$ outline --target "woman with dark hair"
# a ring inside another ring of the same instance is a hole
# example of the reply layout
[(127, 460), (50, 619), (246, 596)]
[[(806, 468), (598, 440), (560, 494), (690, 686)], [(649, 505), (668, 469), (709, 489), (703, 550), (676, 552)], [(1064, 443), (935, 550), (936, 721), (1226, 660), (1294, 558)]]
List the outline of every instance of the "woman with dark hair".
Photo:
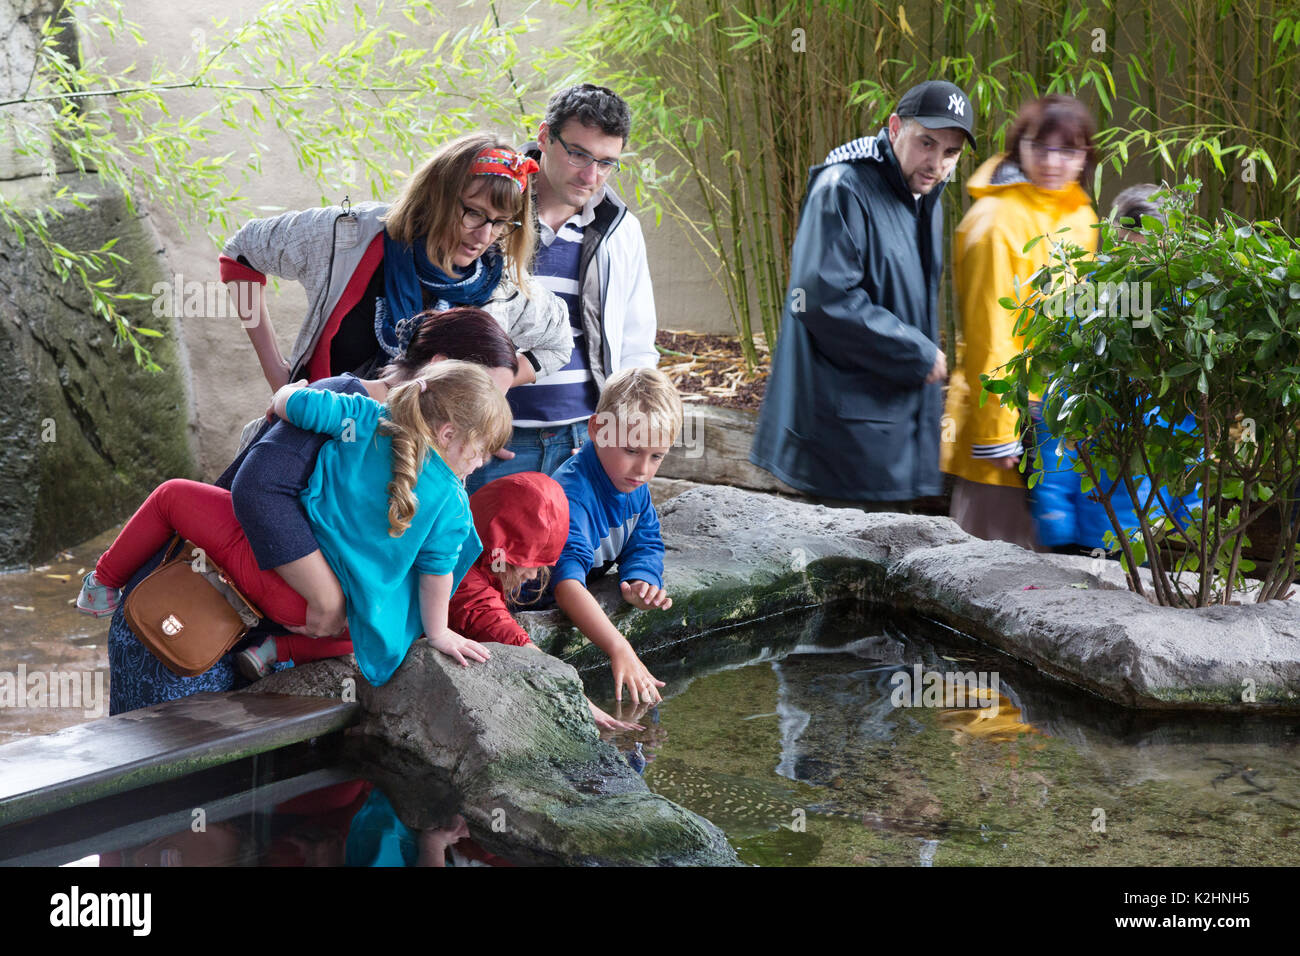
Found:
[[(307, 620), (296, 638), (291, 636), (275, 645), (279, 658), (302, 661), (346, 653), (348, 641), (333, 639), (345, 626), (342, 590), (319, 548), (298, 496), (307, 485), (326, 436), (278, 421), (262, 423), (260, 434), (215, 483), (230, 490), (234, 512), (261, 570), (273, 569), (307, 601)], [(366, 395), (383, 402), (391, 388), (417, 376), (430, 365), (452, 357), (483, 365), (503, 394), (520, 371), (515, 345), (489, 313), (472, 307), (418, 315), (406, 351), (369, 380), (348, 373), (315, 381), (311, 387)], [(235, 656), (227, 655), (211, 671), (193, 678), (175, 676), (144, 648), (126, 625), (120, 609), (114, 617), (109, 638), (111, 713), (118, 713), (202, 691), (231, 689), (236, 681)], [(254, 641), (254, 647), (239, 653), (239, 666), (249, 678), (270, 672), (265, 642)], [(150, 561), (124, 589), (124, 596), (157, 561)]]
[(1119, 227), (1118, 238), (1124, 241), (1135, 242), (1144, 242), (1145, 238), (1141, 221), (1143, 216), (1153, 218), (1165, 225), (1167, 219), (1163, 202), (1154, 200), (1150, 197), (1169, 188), (1150, 183), (1143, 183), (1123, 189), (1115, 198), (1110, 218)]
[(998, 304), (1003, 297), (1023, 296), (1028, 278), (1050, 258), (1050, 243), (1041, 241), (1026, 253), (1023, 248), (1031, 239), (1068, 229), (1060, 238), (1091, 250), (1095, 249), (1097, 215), (1082, 185), (1095, 167), (1094, 122), (1086, 107), (1075, 98), (1054, 93), (1023, 106), (1008, 136), (1006, 151), (989, 158), (973, 175), (967, 189), (975, 201), (955, 231), (954, 268), (961, 333), (947, 400), (939, 467), (954, 477), (950, 514), (966, 532), (985, 539), (1009, 541), (1030, 549), (1037, 547), (1023, 479), (1017, 470), (1023, 450), (1016, 413), (990, 394), (980, 406), (981, 374), (990, 374), (1023, 349), (1023, 339), (1014, 332), (1016, 313)]
[[(341, 589), (318, 547), (299, 498), (309, 479), (326, 436), (276, 420), (232, 467), (230, 488), (236, 516), (262, 569), (273, 569), (308, 602), (307, 621), (301, 632), (310, 640), (338, 634), (344, 629), (344, 601)], [(382, 369), (377, 378), (363, 379), (349, 373), (316, 381), (312, 387), (363, 394), (384, 403), (391, 388), (415, 377), (429, 365), (452, 357), (485, 365), (503, 395), (512, 384), (520, 366), (511, 341), (486, 311), (462, 307), (439, 313), (422, 313), (406, 352)], [(246, 652), (238, 658), (246, 677), (265, 676), (272, 662)], [(310, 660), (313, 654), (292, 638), (280, 642), (281, 660)]]

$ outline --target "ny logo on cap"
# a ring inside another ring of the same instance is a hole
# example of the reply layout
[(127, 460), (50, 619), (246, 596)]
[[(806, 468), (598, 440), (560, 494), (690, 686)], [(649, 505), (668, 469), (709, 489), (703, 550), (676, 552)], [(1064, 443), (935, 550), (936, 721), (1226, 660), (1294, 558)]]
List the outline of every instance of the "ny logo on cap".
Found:
[(947, 108), (958, 116), (964, 116), (965, 101), (958, 93), (952, 93), (949, 98)]

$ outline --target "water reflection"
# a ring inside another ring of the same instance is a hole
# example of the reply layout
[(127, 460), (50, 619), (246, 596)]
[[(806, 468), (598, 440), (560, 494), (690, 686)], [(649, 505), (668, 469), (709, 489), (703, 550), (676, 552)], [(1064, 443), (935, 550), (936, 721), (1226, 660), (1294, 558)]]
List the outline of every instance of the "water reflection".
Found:
[(449, 814), (436, 826), (416, 830), (404, 823), (383, 789), (368, 779), (357, 778), (309, 792), (275, 805), (269, 813), (249, 813), (169, 834), (140, 846), (100, 853), (100, 866), (113, 867), (269, 866), (274, 867), (431, 867), (477, 865), (510, 866), (509, 861), (488, 852), (471, 838), (466, 820), (458, 813)]
[(939, 723), (946, 728), (976, 738), (1004, 742), (1014, 741), (1023, 735), (1043, 733), (1023, 719), (1020, 707), (1016, 706), (1008, 695), (1000, 693), (996, 695), (997, 704), (993, 707), (977, 707), (945, 708), (938, 711)]
[(928, 622), (850, 615), (832, 605), (802, 619), (787, 617), (732, 633), (702, 649), (675, 647), (669, 660), (647, 655), (647, 665), (669, 684), (654, 733), (612, 735), (622, 751), (641, 741), (649, 787), (721, 825), (744, 860), (765, 865), (885, 863), (903, 865), (1099, 863), (1108, 865), (1300, 863), (1300, 737), (1297, 719), (1128, 711), (1055, 681), (963, 636)]

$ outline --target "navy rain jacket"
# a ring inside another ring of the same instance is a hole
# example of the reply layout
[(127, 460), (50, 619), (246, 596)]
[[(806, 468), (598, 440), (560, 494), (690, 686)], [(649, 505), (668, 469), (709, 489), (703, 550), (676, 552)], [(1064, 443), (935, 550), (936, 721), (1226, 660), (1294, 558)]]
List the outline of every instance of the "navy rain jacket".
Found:
[(864, 137), (832, 150), (824, 164), (812, 168), (794, 245), (782, 326), (749, 460), (799, 490), (816, 496), (863, 501), (894, 501), (941, 494), (943, 486), (938, 464), (943, 384), (923, 385), (938, 352), (938, 291), (942, 265), (942, 180), (918, 202), (905, 185), (885, 128), (874, 137)]

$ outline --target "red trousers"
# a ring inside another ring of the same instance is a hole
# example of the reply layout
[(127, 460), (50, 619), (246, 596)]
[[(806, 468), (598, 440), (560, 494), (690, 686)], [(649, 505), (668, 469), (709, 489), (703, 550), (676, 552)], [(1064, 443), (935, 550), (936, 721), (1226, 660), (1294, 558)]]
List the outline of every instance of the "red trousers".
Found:
[[(306, 618), (306, 601), (275, 572), (260, 569), (242, 529), (234, 515), (230, 492), (212, 485), (175, 478), (156, 487), (96, 564), (95, 577), (105, 586), (121, 588), (176, 532), (203, 550), (212, 563), (220, 567), (264, 616), (290, 628), (304, 625)], [(352, 641), (347, 636), (317, 639), (295, 634), (276, 636), (278, 660), (303, 662), (353, 653)]]

